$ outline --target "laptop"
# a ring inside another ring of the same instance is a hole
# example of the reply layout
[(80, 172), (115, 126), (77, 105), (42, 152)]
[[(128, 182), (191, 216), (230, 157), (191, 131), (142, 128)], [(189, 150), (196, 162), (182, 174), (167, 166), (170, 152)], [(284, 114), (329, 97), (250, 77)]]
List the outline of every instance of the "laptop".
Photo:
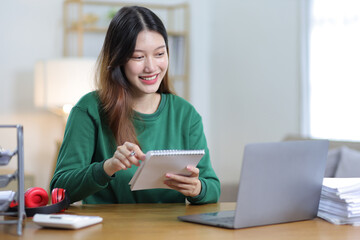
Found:
[(245, 146), (236, 206), (235, 211), (224, 211), (191, 215), (179, 216), (178, 220), (189, 222), (234, 229), (297, 221), (313, 219), (317, 216), (318, 208), (325, 169), (329, 142), (326, 140), (308, 140), (304, 141), (290, 141), (267, 143), (253, 143)]

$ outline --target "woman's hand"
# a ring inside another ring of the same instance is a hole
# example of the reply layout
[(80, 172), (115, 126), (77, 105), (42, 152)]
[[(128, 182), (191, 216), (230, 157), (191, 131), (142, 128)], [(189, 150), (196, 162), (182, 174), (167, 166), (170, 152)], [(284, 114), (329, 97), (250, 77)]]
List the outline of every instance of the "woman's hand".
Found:
[(201, 183), (199, 179), (199, 169), (193, 166), (188, 165), (186, 169), (192, 174), (189, 176), (185, 176), (173, 174), (168, 173), (165, 175), (167, 179), (164, 183), (170, 187), (171, 188), (178, 191), (186, 196), (193, 197), (197, 196), (200, 194), (201, 190)]
[(117, 147), (117, 148), (112, 158), (106, 160), (103, 167), (104, 167), (104, 171), (110, 176), (111, 176), (116, 172), (120, 170), (125, 170), (129, 168), (133, 165), (139, 166), (140, 164), (139, 160), (145, 160), (145, 154), (143, 153), (138, 145), (128, 142), (126, 142), (122, 145)]

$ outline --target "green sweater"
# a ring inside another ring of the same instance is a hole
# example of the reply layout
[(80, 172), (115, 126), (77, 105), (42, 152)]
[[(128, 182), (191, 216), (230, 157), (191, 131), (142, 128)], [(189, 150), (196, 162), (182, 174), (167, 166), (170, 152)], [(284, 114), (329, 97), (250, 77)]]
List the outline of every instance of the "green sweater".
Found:
[[(83, 199), (83, 203), (93, 204), (120, 203), (166, 203), (185, 202), (185, 195), (171, 189), (158, 189), (131, 191), (128, 183), (137, 169), (136, 166), (116, 172), (113, 176), (109, 177), (105, 172), (103, 168), (104, 161), (112, 157), (117, 147), (114, 135), (110, 129), (102, 113), (100, 101), (96, 92), (91, 92), (83, 97), (72, 110), (68, 119), (62, 145), (60, 150), (54, 175), (49, 188), (64, 188), (69, 194), (72, 203)], [(220, 183), (211, 165), (208, 148), (203, 130), (201, 117), (190, 103), (179, 97), (171, 94), (162, 94), (160, 104), (157, 111), (152, 114), (146, 114), (136, 113), (133, 121), (141, 149), (145, 153), (150, 150), (173, 149), (205, 149), (206, 153), (198, 165), (202, 187), (201, 193), (195, 197), (187, 197), (188, 201), (195, 204), (200, 204), (217, 202), (220, 194)]]

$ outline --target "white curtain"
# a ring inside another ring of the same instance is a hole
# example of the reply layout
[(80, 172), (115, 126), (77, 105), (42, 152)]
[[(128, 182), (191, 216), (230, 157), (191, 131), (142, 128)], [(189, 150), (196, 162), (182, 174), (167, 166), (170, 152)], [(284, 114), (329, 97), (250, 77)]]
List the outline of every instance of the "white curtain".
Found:
[(311, 0), (309, 47), (309, 116), (310, 134), (314, 137), (347, 140), (360, 140), (360, 0)]

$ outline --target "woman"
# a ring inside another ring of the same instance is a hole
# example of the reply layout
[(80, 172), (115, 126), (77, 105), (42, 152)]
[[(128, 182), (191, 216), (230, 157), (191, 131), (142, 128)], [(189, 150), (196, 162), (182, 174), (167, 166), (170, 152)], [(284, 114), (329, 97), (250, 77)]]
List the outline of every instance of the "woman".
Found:
[[(201, 117), (190, 104), (170, 91), (167, 74), (168, 66), (168, 43), (166, 30), (160, 19), (148, 9), (141, 7), (122, 7), (111, 21), (98, 62), (97, 82), (98, 90), (85, 95), (72, 110), (68, 119), (63, 142), (59, 154), (56, 169), (50, 187), (66, 189), (72, 202), (83, 200), (83, 203), (154, 203), (185, 202), (185, 197), (190, 203), (199, 204), (217, 202), (220, 192), (220, 183), (211, 166), (206, 140), (204, 135)], [(166, 173), (166, 183), (171, 189), (153, 189), (132, 192), (128, 184), (147, 151), (162, 149), (205, 149), (206, 154), (197, 166), (188, 166), (189, 177)]]

